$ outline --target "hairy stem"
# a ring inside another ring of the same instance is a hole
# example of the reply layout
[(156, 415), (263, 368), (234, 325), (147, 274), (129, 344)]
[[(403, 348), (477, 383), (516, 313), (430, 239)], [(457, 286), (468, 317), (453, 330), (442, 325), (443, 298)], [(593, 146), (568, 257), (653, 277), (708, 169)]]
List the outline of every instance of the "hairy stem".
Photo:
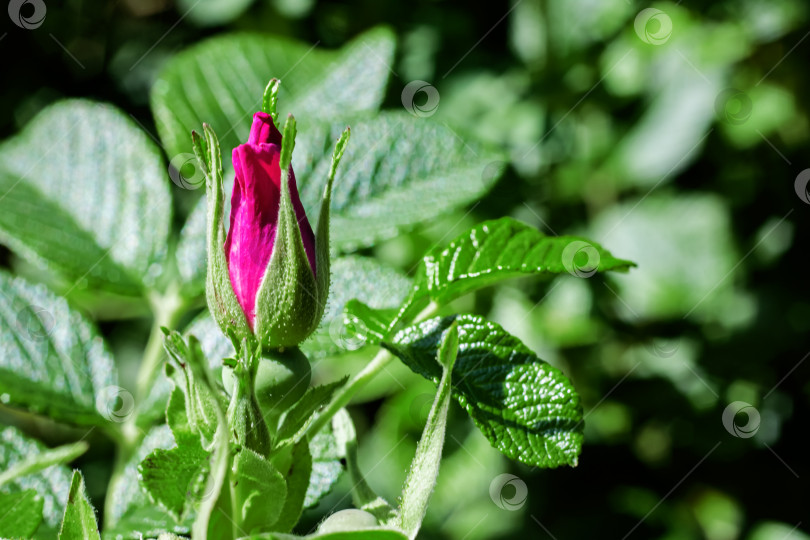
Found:
[[(311, 438), (323, 428), (340, 409), (344, 407), (351, 401), (352, 397), (388, 365), (394, 357), (387, 349), (381, 349), (369, 363), (359, 372), (341, 389), (335, 395), (331, 401), (315, 418), (309, 425), (304, 433), (307, 437)], [(428, 306), (417, 315), (412, 322), (417, 323), (429, 318), (438, 310), (439, 306), (432, 301)]]

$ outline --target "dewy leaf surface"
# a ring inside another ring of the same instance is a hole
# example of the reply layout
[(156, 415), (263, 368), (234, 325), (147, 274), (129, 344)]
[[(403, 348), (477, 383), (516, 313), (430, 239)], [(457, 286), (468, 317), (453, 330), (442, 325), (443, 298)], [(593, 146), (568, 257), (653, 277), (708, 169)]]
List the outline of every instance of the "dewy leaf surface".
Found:
[(58, 102), (44, 109), (16, 136), (0, 145), (0, 241), (22, 256), (60, 276), (66, 288), (101, 288), (115, 293), (137, 295), (143, 284), (150, 285), (159, 271), (166, 248), (171, 212), (168, 176), (158, 148), (138, 126), (113, 106), (86, 100), (71, 99)]
[(155, 83), (151, 97), (151, 106), (162, 141), (169, 156), (191, 152), (190, 131), (201, 131), (202, 122), (210, 124), (219, 136), (225, 168), (229, 167), (232, 148), (247, 140), (253, 112), (260, 110), (263, 91), (271, 77), (282, 79), (279, 93), (280, 117), (292, 111), (298, 119), (328, 118), (343, 113), (376, 110), (382, 100), (394, 51), (394, 37), (388, 29), (377, 28), (360, 35), (339, 51), (323, 50), (319, 47), (283, 38), (254, 34), (234, 34), (211, 38), (180, 53), (168, 62)]
[[(33, 474), (22, 476), (11, 481), (0, 488), (0, 493), (17, 493), (27, 490), (34, 490), (43, 500), (42, 511), (43, 521), (37, 531), (36, 538), (46, 538), (50, 540), (54, 538), (63, 516), (65, 502), (67, 501), (71, 478), (70, 470), (63, 465), (54, 465), (46, 469)], [(10, 468), (21, 462), (45, 451), (46, 447), (41, 443), (28, 437), (15, 428), (9, 426), (0, 430), (0, 469), (5, 470)]]
[(91, 323), (69, 307), (68, 303), (41, 285), (33, 285), (20, 278), (14, 278), (0, 271), (0, 351), (0, 394), (6, 404), (21, 407), (67, 422), (84, 425), (110, 425), (113, 421), (117, 422), (131, 410), (131, 395), (116, 385), (116, 373), (112, 358), (103, 340)]
[(452, 374), (453, 394), (491, 444), (508, 457), (538, 467), (551, 468), (563, 465), (576, 466), (582, 443), (582, 409), (579, 397), (568, 378), (557, 369), (541, 360), (518, 340), (496, 324), (474, 315), (461, 315), (456, 317), (435, 318), (402, 330), (385, 346), (414, 371), (435, 382), (439, 381), (442, 372), (435, 356), (445, 333), (454, 320), (458, 321), (459, 344), (457, 358)]

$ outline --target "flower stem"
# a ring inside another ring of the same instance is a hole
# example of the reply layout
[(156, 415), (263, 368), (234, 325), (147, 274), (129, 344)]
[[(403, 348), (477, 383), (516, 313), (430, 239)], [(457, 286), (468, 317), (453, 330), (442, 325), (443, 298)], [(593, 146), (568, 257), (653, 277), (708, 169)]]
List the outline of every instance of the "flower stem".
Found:
[(164, 357), (163, 344), (164, 335), (160, 327), (173, 328), (184, 313), (188, 303), (180, 294), (179, 285), (174, 282), (164, 294), (150, 293), (149, 298), (155, 317), (139, 370), (136, 389), (138, 403), (146, 400), (156, 378)]
[[(349, 381), (343, 388), (338, 391), (331, 401), (315, 418), (309, 425), (304, 433), (310, 439), (322, 429), (340, 409), (344, 407), (351, 401), (352, 397), (388, 365), (394, 357), (387, 349), (381, 349), (368, 364)], [(418, 323), (430, 317), (438, 310), (439, 306), (432, 302), (414, 318), (413, 323)]]

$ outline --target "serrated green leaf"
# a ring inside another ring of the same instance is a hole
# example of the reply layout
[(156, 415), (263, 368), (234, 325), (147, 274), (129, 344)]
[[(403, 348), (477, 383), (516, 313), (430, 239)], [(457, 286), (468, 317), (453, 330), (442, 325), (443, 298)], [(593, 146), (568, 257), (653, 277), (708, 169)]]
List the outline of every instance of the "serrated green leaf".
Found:
[(233, 148), (247, 139), (250, 125), (249, 117), (261, 109), (263, 92), (270, 77), (280, 78), (279, 101), (281, 113), (294, 112), (299, 119), (328, 118), (340, 113), (376, 110), (382, 101), (394, 50), (394, 37), (388, 29), (378, 28), (362, 34), (339, 51), (325, 51), (309, 45), (282, 38), (253, 34), (234, 34), (215, 37), (195, 45), (172, 58), (161, 72), (151, 94), (151, 106), (162, 141), (170, 156), (192, 151), (188, 135), (207, 121), (220, 135), (224, 156), (230, 156)]
[(415, 539), (424, 518), (429, 500), (437, 481), (444, 443), (447, 424), (447, 415), (452, 391), (451, 380), (453, 367), (457, 358), (459, 340), (457, 323), (453, 322), (444, 334), (438, 350), (437, 361), (442, 368), (442, 375), (438, 385), (438, 390), (420, 439), (404, 485), (399, 512), (394, 521), (397, 526), (405, 531), (411, 539)]
[(70, 307), (65, 299), (57, 296), (41, 285), (34, 285), (0, 271), (0, 349), (4, 352), (0, 357), (0, 394), (4, 394), (4, 403), (13, 406), (23, 407), (59, 420), (82, 425), (114, 425), (129, 413), (133, 405), (130, 394), (116, 385), (116, 373), (112, 358), (103, 340), (91, 323)]
[(276, 434), (276, 441), (283, 441), (294, 436), (303, 429), (316, 411), (330, 400), (335, 391), (344, 385), (348, 379), (348, 376), (342, 379), (325, 385), (309, 387), (304, 395), (285, 415), (281, 422)]
[(48, 107), (33, 119), (19, 135), (0, 145), (0, 241), (28, 260), (55, 273), (62, 278), (66, 289), (90, 287), (127, 295), (139, 295), (143, 284), (150, 285), (157, 276), (165, 253), (171, 215), (171, 200), (166, 180), (167, 173), (158, 148), (139, 127), (113, 106), (85, 100), (64, 100)]
[(184, 405), (179, 405), (180, 395), (173, 391), (167, 410), (167, 419), (179, 446), (190, 439), (194, 442), (200, 441), (203, 448), (210, 449), (218, 423), (218, 409), (223, 408), (225, 404), (220, 402), (220, 397), (206, 381), (208, 368), (206, 359), (197, 338), (190, 336), (186, 341), (177, 331), (168, 331), (164, 341), (166, 350), (174, 362), (167, 365), (166, 372), (175, 385), (175, 389), (181, 389)]
[(499, 176), (486, 173), (492, 169), (487, 166), (502, 159), (499, 152), (460, 135), (447, 126), (422, 118), (416, 118), (404, 112), (385, 111), (371, 118), (358, 116), (335, 119), (327, 123), (301, 121), (294, 166), (302, 200), (308, 215), (314, 215), (332, 163), (332, 145), (347, 125), (351, 126), (351, 142), (345, 150), (333, 188), (331, 219), (332, 242), (340, 249), (349, 250), (359, 246), (371, 245), (377, 240), (395, 236), (400, 231), (453, 210), (476, 200), (490, 189)]
[(547, 236), (534, 228), (511, 218), (506, 217), (482, 223), (452, 241), (447, 247), (435, 249), (424, 258), (428, 294), (433, 300), (444, 304), (468, 292), (488, 286), (503, 280), (526, 275), (553, 275), (569, 273), (579, 277), (587, 277), (595, 273), (613, 270), (626, 270), (636, 264), (616, 258), (598, 244), (584, 238), (572, 236)]
[(177, 522), (185, 517), (196, 502), (210, 495), (204, 491), (211, 464), (210, 453), (190, 440), (181, 446), (176, 446), (168, 450), (156, 448), (137, 466), (142, 485), (152, 500), (165, 508)]
[(0, 493), (0, 538), (32, 538), (34, 533), (42, 522), (44, 501), (33, 489), (10, 493)]
[[(70, 470), (63, 465), (53, 465), (36, 473), (18, 477), (0, 487), (0, 493), (17, 493), (22, 491), (31, 490), (35, 491), (43, 500), (42, 512), (43, 522), (37, 531), (36, 538), (42, 538), (50, 540), (54, 537), (62, 519), (70, 485), (71, 475)], [(0, 470), (7, 470), (24, 461), (48, 450), (43, 444), (26, 436), (14, 427), (5, 427), (0, 432)]]
[(460, 315), (455, 317), (435, 318), (400, 331), (385, 346), (414, 371), (435, 382), (441, 378), (441, 368), (435, 357), (444, 334), (454, 321), (458, 321), (459, 343), (457, 359), (452, 374), (453, 394), (491, 444), (509, 458), (534, 466), (549, 468), (565, 465), (576, 466), (582, 443), (582, 409), (579, 397), (568, 378), (557, 369), (541, 360), (518, 340), (496, 324), (474, 315)]
[(100, 540), (99, 532), (94, 509), (87, 496), (82, 474), (78, 470), (74, 470), (66, 506), (64, 518), (59, 533), (59, 540)]
[(239, 516), (233, 516), (241, 530), (247, 531), (268, 530), (279, 519), (287, 494), (287, 487), (285, 479), (281, 474), (269, 461), (250, 449), (243, 447), (234, 456), (230, 479), (232, 496)]
[(176, 443), (167, 424), (152, 428), (124, 466), (123, 472), (115, 478), (108, 488), (110, 492), (107, 496), (103, 535), (103, 539), (139, 539), (141, 534), (145, 537), (155, 537), (159, 531), (171, 531), (178, 534), (187, 534), (189, 529), (187, 524), (179, 524), (169, 513), (150, 501), (146, 492), (142, 487), (139, 480), (138, 465), (151, 453), (157, 449), (169, 450)]

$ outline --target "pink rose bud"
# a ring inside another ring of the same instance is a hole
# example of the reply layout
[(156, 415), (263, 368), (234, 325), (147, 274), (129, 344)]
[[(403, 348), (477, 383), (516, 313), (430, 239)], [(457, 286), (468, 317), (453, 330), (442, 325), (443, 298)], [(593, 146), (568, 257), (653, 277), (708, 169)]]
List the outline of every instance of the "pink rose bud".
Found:
[[(274, 250), (277, 235), (281, 192), (281, 170), (279, 166), (282, 136), (267, 113), (257, 111), (254, 115), (248, 142), (233, 149), (233, 162), (236, 178), (231, 200), (230, 228), (224, 245), (231, 282), (237, 298), (246, 316), (249, 325), (253, 330), (256, 313), (256, 297)], [(314, 277), (317, 273), (315, 254), (315, 237), (300, 200), (293, 170), (290, 165), (288, 180), (289, 191), (296, 219), (308, 262)]]
[(232, 150), (236, 180), (231, 199), (230, 227), (226, 235), (223, 220), (225, 197), (219, 142), (210, 126), (205, 126), (205, 138), (192, 134), (194, 150), (206, 175), (208, 222), (207, 240), (208, 258), (206, 293), (209, 309), (225, 334), (238, 342), (259, 343), (264, 351), (296, 346), (309, 336), (319, 324), (324, 312), (329, 288), (330, 269), (329, 250), (329, 209), (333, 180), (349, 136), (348, 128), (338, 140), (324, 189), (317, 229), (314, 234), (301, 203), (291, 163), (297, 124), (290, 114), (281, 135), (275, 124), (278, 81), (273, 80), (264, 95), (263, 112), (255, 113), (248, 141)]

